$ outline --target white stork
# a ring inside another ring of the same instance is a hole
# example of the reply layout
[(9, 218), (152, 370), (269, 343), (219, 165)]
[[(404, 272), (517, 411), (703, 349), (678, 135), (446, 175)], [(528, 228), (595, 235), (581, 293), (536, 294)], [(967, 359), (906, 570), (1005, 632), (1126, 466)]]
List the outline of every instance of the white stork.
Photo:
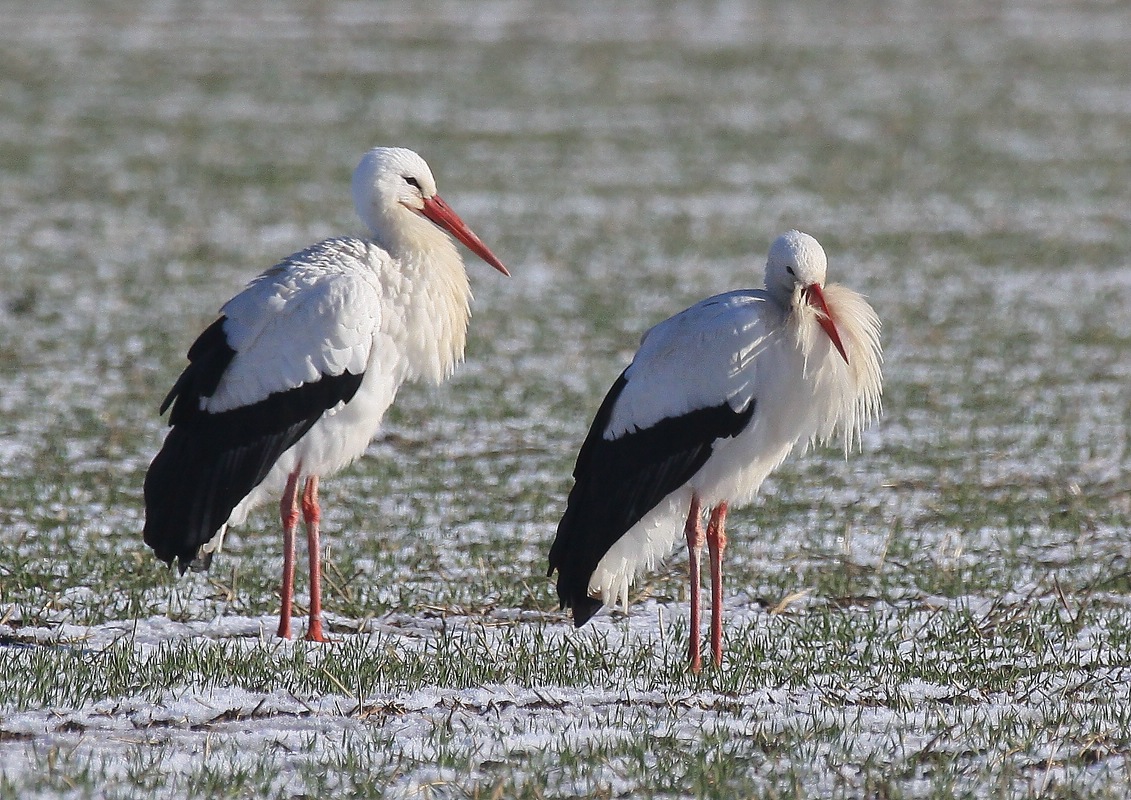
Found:
[(703, 541), (701, 510), (711, 508), (706, 532), (712, 579), (712, 656), (717, 667), (722, 662), (722, 558), (726, 540), (724, 526), (728, 505), (750, 503), (764, 481), (797, 444), (842, 437), (846, 454), (881, 408), (880, 320), (862, 296), (837, 284), (825, 285), (827, 257), (817, 240), (806, 234), (791, 230), (773, 242), (765, 266), (765, 289), (731, 291), (702, 301), (651, 328), (643, 337), (637, 354), (606, 395), (577, 458), (572, 489), (549, 556), (549, 575), (558, 570), (557, 589), (562, 608), (571, 608), (575, 626), (581, 626), (603, 605), (627, 604), (628, 588), (640, 571), (649, 568), (674, 549), (682, 525), (689, 552), (691, 620), (689, 658), (694, 672), (701, 667), (699, 562)]
[(189, 363), (161, 405), (162, 414), (171, 404), (170, 431), (146, 476), (144, 541), (170, 566), (176, 560), (182, 574), (190, 564), (206, 569), (228, 526), (242, 523), (251, 509), (281, 492), (284, 557), (278, 636), (290, 638), (295, 552), (294, 533), (301, 508), (307, 531), (310, 577), (308, 640), (325, 641), (321, 616), (318, 480), (347, 466), (362, 454), (379, 429), (382, 418), (404, 381), (421, 379), (439, 384), (463, 357), (470, 310), (471, 289), (461, 256), (443, 228), (505, 276), (508, 270), (437, 194), (436, 182), (425, 160), (409, 149), (379, 147), (366, 153), (353, 173), (352, 192), (356, 211), (371, 233), (369, 238), (342, 237), (322, 241), (268, 269), (222, 307), (221, 316), (200, 335), (188, 352)]

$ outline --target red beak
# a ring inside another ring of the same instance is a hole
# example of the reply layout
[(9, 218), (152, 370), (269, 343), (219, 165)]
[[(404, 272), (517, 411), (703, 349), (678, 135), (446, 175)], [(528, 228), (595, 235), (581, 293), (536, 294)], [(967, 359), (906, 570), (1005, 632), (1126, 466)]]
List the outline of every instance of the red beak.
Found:
[(424, 200), (422, 214), (431, 221), (449, 232), (457, 239), (483, 260), (503, 274), (509, 277), (510, 273), (502, 263), (478, 237), (468, 227), (438, 194)]
[(804, 289), (805, 296), (810, 305), (816, 307), (820, 313), (817, 320), (831, 340), (834, 345), (843, 358), (847, 365), (848, 357), (837, 330), (834, 321), (823, 296), (823, 292), (819, 284), (814, 283)]

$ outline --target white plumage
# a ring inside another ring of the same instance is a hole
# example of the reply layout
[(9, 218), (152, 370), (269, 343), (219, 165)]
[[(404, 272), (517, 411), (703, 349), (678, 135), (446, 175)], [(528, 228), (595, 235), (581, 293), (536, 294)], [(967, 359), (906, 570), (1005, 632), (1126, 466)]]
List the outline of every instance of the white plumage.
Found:
[(402, 148), (376, 148), (365, 154), (355, 171), (352, 186), (355, 207), (372, 234), (368, 239), (345, 237), (322, 241), (269, 269), (223, 306), (220, 317), (189, 350), (190, 363), (161, 408), (173, 404), (170, 433), (146, 476), (146, 541), (161, 559), (184, 568), (199, 555), (206, 561), (220, 548), (227, 525), (243, 523), (249, 510), (281, 492), (285, 555), (280, 636), (289, 635), (293, 558), (293, 529), (298, 517), (298, 486), (305, 482), (302, 503), (311, 555), (311, 623), (307, 638), (322, 639), (319, 599), (317, 478), (340, 470), (362, 454), (379, 429), (382, 418), (404, 381), (420, 379), (438, 384), (450, 374), (463, 355), (470, 312), (471, 290), (459, 251), (440, 225), (504, 275), (507, 269), (440, 198), (430, 169), (418, 154)]
[[(573, 489), (551, 553), (551, 571), (559, 570), (558, 590), (563, 606), (572, 608), (576, 624), (583, 624), (600, 605), (627, 604), (628, 590), (636, 575), (670, 553), (683, 533), (693, 539), (701, 506), (720, 508), (719, 534), (728, 503), (750, 503), (765, 479), (799, 443), (825, 442), (840, 436), (847, 453), (880, 410), (881, 374), (880, 321), (863, 297), (838, 284), (825, 285), (826, 256), (815, 238), (792, 230), (773, 242), (766, 265), (766, 289), (735, 291), (709, 298), (656, 325), (643, 336), (639, 351), (606, 398), (578, 458)], [(692, 595), (693, 617), (697, 617), (697, 591)]]
[(269, 475), (233, 510), (230, 524), (241, 524), (249, 511), (282, 490), (289, 475), (301, 464), (303, 476), (333, 474), (360, 457), (379, 430), (381, 421), (403, 382), (421, 379), (437, 385), (450, 375), (463, 354), (470, 311), (471, 292), (462, 263), (452, 248), (459, 274), (445, 292), (428, 291), (436, 264), (394, 261), (376, 242), (344, 238), (324, 241), (265, 273), (221, 309), (225, 330), (236, 355), (212, 397), (201, 400), (203, 409), (215, 412), (251, 405), (270, 395), (348, 371), (364, 377), (353, 399), (325, 411), (307, 435), (279, 457)]

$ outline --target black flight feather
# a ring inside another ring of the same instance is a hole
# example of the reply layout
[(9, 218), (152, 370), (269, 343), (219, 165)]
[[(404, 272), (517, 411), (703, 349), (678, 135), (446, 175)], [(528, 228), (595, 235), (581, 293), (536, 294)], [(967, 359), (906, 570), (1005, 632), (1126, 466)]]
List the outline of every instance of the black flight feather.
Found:
[(716, 440), (735, 436), (746, 427), (753, 415), (755, 404), (752, 400), (746, 409), (736, 412), (726, 403), (696, 410), (677, 417), (666, 418), (645, 429), (629, 432), (610, 442), (603, 437), (616, 402), (628, 381), (623, 372), (603, 401), (579, 453), (573, 475), (576, 479), (549, 555), (549, 575), (558, 570), (557, 590), (562, 608), (571, 608), (575, 625), (580, 627), (601, 607), (602, 601), (588, 595), (589, 580), (599, 561), (621, 537), (672, 492), (679, 488), (699, 471), (711, 455)]
[(273, 394), (251, 405), (216, 413), (201, 410), (200, 400), (213, 394), (235, 354), (226, 339), (222, 317), (204, 331), (189, 350), (189, 364), (161, 406), (162, 413), (172, 404), (169, 435), (148, 469), (144, 484), (146, 516), (143, 538), (159, 559), (171, 565), (175, 558), (182, 574), (194, 559), (201, 545), (210, 540), (229, 517), (233, 509), (264, 479), (280, 455), (296, 443), (328, 409), (353, 398), (364, 376), (345, 372)]

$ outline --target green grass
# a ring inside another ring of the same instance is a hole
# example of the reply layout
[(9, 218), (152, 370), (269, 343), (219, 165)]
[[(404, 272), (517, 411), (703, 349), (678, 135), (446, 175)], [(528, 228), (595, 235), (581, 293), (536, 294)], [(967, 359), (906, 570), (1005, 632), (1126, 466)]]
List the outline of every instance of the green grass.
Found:
[[(1099, 767), (1124, 760), (1131, 748), (1131, 713), (1126, 690), (1129, 612), (1097, 603), (1069, 615), (1058, 599), (1033, 596), (976, 610), (920, 607), (845, 609), (758, 617), (728, 631), (728, 668), (691, 675), (682, 660), (687, 635), (681, 619), (667, 628), (667, 638), (624, 635), (617, 624), (587, 635), (564, 635), (560, 625), (539, 620), (508, 624), (474, 620), (381, 634), (348, 636), (328, 648), (259, 640), (181, 639), (143, 648), (126, 639), (95, 653), (65, 646), (2, 650), (0, 692), (17, 707), (95, 708), (94, 714), (61, 714), (52, 743), (30, 753), (34, 768), (10, 789), (28, 791), (77, 784), (143, 788), (147, 779), (169, 781), (188, 796), (203, 796), (226, 774), (234, 793), (352, 791), (364, 782), (388, 786), (422, 774), (471, 796), (504, 787), (506, 795), (531, 796), (567, 785), (584, 794), (610, 792), (627, 780), (635, 792), (712, 796), (748, 792), (797, 797), (823, 790), (939, 797), (980, 793), (989, 784), (1012, 790), (1044, 783), (1065, 794), (1087, 790)], [(108, 759), (90, 746), (106, 718), (127, 722), (124, 756)], [(159, 759), (184, 747), (184, 740), (215, 742), (201, 759), (162, 768)], [(216, 708), (178, 722), (184, 700), (198, 697)], [(227, 706), (210, 692), (240, 688), (248, 693)], [(260, 739), (274, 745), (242, 753), (241, 739)], [(394, 732), (401, 728), (417, 729), (409, 743)], [(107, 715), (106, 697), (124, 698)]]

